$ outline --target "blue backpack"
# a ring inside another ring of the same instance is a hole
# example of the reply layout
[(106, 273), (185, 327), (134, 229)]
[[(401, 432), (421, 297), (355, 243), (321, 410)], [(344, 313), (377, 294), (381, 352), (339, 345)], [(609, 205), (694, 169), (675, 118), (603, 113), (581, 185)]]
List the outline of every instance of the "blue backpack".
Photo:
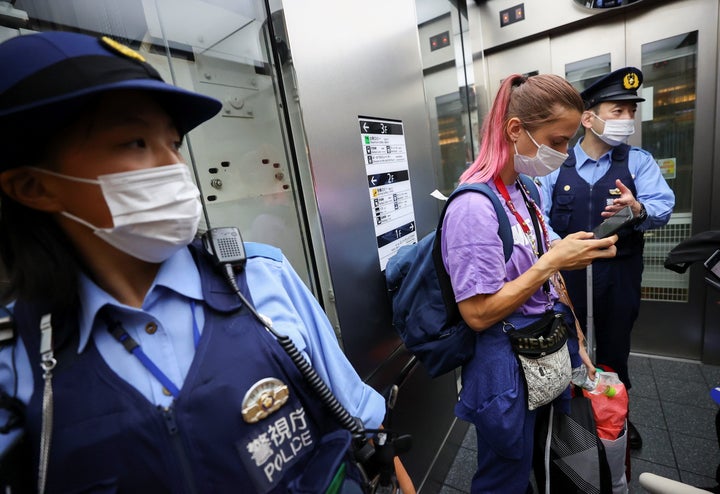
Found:
[[(509, 221), (501, 202), (491, 188), (485, 183), (461, 185), (450, 195), (441, 213), (436, 230), (423, 237), (418, 243), (401, 247), (394, 256), (389, 259), (385, 272), (386, 281), (393, 311), (393, 325), (408, 350), (422, 362), (431, 377), (437, 377), (462, 365), (474, 356), (475, 332), (467, 326), (460, 315), (450, 281), (441, 256), (441, 245), (442, 223), (449, 203), (461, 194), (470, 191), (484, 193), (492, 202), (499, 222), (498, 234), (502, 240), (506, 262), (511, 256), (514, 243)], [(519, 175), (535, 203), (540, 204), (538, 188), (529, 176)]]

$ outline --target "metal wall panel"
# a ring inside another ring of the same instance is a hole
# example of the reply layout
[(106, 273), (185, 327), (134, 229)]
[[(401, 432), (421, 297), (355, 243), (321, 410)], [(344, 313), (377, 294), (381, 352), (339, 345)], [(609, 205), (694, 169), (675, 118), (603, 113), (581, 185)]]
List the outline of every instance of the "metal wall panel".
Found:
[[(482, 2), (468, 2), (468, 14), (470, 26), (475, 26), (471, 32), (477, 39), (472, 40), (474, 47), (481, 47), (486, 50), (507, 44), (515, 43), (523, 38), (533, 36), (548, 30), (570, 23), (583, 20), (593, 15), (593, 11), (581, 7), (569, 0), (552, 0), (534, 1), (512, 0), (487, 0)], [(519, 5), (523, 5), (525, 19), (502, 27), (500, 20), (501, 11), (513, 8)]]
[[(292, 66), (292, 80), (285, 77), (292, 124), (291, 134), (300, 135), (304, 148), (296, 147), (299, 162), (307, 160), (323, 236), (312, 240), (323, 244), (332, 285), (321, 288), (323, 300), (333, 302), (344, 350), (362, 377), (383, 394), (401, 376), (408, 357), (392, 327), (390, 306), (379, 256), (375, 225), (358, 117), (363, 116), (402, 121), (418, 237), (434, 229), (438, 216), (438, 201), (429, 195), (436, 187), (432, 158), (431, 135), (426, 105), (414, 0), (371, 0), (361, 3), (339, 2), (331, 0), (285, 0), (282, 7)], [(453, 409), (458, 393), (453, 373), (431, 380), (419, 366), (402, 379), (396, 410), (385, 425), (413, 436), (413, 449), (402, 458), (417, 487), (424, 486), (423, 492), (431, 492), (438, 483), (429, 481), (431, 469), (454, 421)]]
[(387, 2), (377, 0), (358, 4), (325, 0), (290, 0), (283, 3), (287, 33), (297, 80), (297, 93), (302, 113), (315, 192), (322, 224), (338, 314), (346, 351), (360, 372), (366, 374), (379, 365), (398, 343), (390, 325), (390, 315), (383, 275), (380, 268), (375, 232), (375, 220), (370, 203), (364, 157), (358, 122), (359, 115), (399, 120), (403, 122), (416, 219), (420, 234), (430, 231), (437, 217), (437, 206), (429, 194), (435, 187), (429, 141), (430, 131), (425, 105), (414, 5), (410, 0)]
[(534, 73), (551, 73), (550, 43), (548, 38), (541, 38), (487, 57), (488, 75), (488, 84), (489, 92), (494, 98), (503, 80), (508, 76), (515, 73), (525, 74)]

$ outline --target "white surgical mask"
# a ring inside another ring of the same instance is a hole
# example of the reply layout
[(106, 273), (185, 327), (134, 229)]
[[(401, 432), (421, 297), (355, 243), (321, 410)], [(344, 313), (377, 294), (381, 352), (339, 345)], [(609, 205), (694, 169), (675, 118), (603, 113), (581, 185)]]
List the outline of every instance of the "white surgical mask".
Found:
[(74, 181), (99, 185), (111, 214), (114, 226), (110, 228), (99, 228), (84, 220), (65, 211), (60, 214), (89, 228), (107, 243), (132, 256), (148, 262), (162, 262), (193, 240), (199, 223), (202, 212), (198, 189), (191, 179), (188, 167), (181, 163), (145, 169), (101, 175), (95, 180), (69, 176), (38, 168), (33, 168), (45, 173)]
[(517, 146), (514, 142), (515, 151), (514, 160), (514, 168), (516, 172), (528, 175), (532, 177), (546, 176), (561, 166), (568, 157), (568, 154), (557, 151), (544, 144), (538, 145), (530, 133), (526, 131), (532, 142), (538, 147), (538, 151), (534, 157), (529, 157), (518, 153)]
[(602, 134), (598, 134), (591, 126), (591, 131), (603, 141), (609, 145), (614, 147), (627, 142), (629, 136), (635, 133), (634, 123), (634, 119), (616, 119), (604, 120), (597, 115), (593, 113), (594, 117), (604, 123), (604, 129)]

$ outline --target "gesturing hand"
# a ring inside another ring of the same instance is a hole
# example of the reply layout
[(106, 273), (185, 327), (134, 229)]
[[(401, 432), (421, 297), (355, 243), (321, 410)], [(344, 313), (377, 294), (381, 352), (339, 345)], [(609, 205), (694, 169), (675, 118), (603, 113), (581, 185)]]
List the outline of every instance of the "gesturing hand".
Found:
[(626, 186), (623, 183), (619, 178), (615, 182), (617, 187), (620, 192), (620, 196), (613, 200), (612, 204), (606, 206), (605, 210), (600, 214), (604, 218), (611, 216), (626, 206), (630, 206), (635, 216), (636, 216), (640, 213), (641, 205), (635, 198), (631, 190)]

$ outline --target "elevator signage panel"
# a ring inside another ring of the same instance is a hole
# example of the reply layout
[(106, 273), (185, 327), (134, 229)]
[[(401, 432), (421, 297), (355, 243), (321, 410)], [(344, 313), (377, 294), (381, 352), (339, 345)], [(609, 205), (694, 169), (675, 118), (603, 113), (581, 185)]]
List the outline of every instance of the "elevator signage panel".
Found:
[(399, 120), (372, 117), (358, 116), (359, 126), (371, 209), (373, 217), (381, 271), (385, 269), (387, 262), (402, 245), (417, 243), (414, 211), (413, 207), (403, 123)]

